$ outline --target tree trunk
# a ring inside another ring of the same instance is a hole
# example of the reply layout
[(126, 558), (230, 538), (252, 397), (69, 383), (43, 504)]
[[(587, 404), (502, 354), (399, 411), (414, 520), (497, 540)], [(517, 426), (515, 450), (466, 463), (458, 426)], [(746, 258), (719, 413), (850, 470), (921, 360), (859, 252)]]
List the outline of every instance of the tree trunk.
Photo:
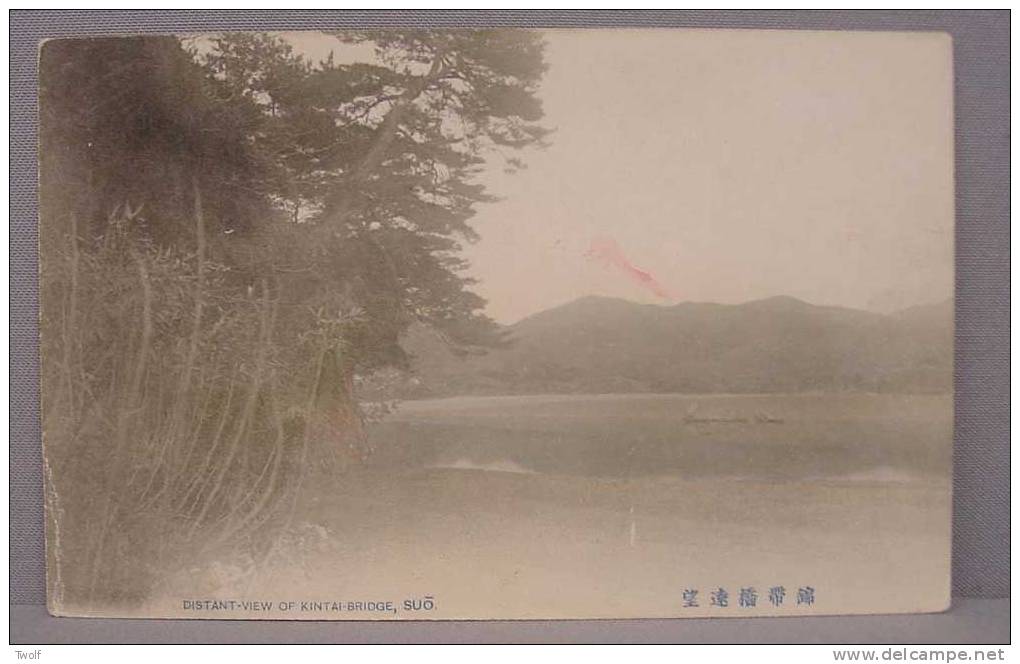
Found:
[(332, 348), (326, 350), (319, 365), (311, 411), (307, 415), (308, 438), (313, 465), (325, 471), (337, 470), (342, 471), (364, 461), (366, 451), (362, 418), (354, 395), (353, 366), (340, 350)]
[(346, 186), (348, 190), (344, 193), (325, 226), (329, 229), (342, 228), (350, 219), (356, 208), (354, 204), (357, 191), (381, 165), (396, 136), (397, 131), (407, 109), (424, 91), (432, 83), (443, 73), (443, 53), (436, 53), (430, 66), (429, 72), (415, 80), (396, 101), (386, 114), (379, 128), (372, 146), (354, 169)]

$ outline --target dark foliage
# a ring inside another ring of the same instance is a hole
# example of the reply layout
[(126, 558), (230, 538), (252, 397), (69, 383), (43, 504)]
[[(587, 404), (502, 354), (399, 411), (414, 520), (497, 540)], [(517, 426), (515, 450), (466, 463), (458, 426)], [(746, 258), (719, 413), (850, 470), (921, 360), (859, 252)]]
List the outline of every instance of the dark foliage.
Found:
[(302, 487), (311, 473), (337, 474), (370, 455), (354, 385), (370, 372), (407, 363), (399, 339), (413, 321), (430, 325), (453, 344), (491, 346), (500, 338), (464, 273), (459, 244), (476, 238), (468, 222), (487, 194), (472, 180), (488, 157), (541, 141), (540, 106), (534, 92), (543, 70), (540, 37), (530, 32), (413, 32), (338, 34), (337, 52), (347, 43), (375, 43), (375, 63), (307, 62), (277, 36), (233, 33), (207, 41), (160, 37), (51, 41), (41, 54), (41, 209), (43, 378), (52, 601), (60, 605), (142, 601), (163, 581), (158, 571), (186, 564), (216, 547), (249, 542), (253, 559), (265, 564), (287, 530)]

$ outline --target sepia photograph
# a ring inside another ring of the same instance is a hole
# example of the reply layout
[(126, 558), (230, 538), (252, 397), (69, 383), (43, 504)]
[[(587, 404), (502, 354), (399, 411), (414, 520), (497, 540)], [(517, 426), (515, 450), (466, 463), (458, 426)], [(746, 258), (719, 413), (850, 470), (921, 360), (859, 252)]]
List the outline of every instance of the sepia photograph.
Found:
[(953, 43), (946, 33), (687, 29), (393, 29), (233, 32), (47, 40), (39, 48), (39, 293), (47, 604), (55, 616), (319, 620), (424, 620), (696, 618), (939, 612), (950, 606), (954, 333), (954, 168)]

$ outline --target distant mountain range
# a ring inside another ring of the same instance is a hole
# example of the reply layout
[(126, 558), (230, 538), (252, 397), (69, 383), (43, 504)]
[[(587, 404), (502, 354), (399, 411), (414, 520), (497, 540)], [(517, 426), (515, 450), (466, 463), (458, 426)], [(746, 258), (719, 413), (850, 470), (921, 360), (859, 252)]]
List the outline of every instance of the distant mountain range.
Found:
[(817, 306), (789, 297), (777, 297), (736, 305), (685, 303), (668, 306), (639, 304), (619, 299), (590, 296), (530, 316), (507, 328), (508, 347), (479, 354), (459, 355), (426, 328), (412, 328), (403, 343), (413, 358), (415, 378), (404, 386), (405, 398), (479, 394), (678, 392), (683, 393), (739, 393), (849, 390), (908, 392), (946, 392), (952, 389), (953, 361), (953, 301), (911, 308), (889, 315), (837, 307)]

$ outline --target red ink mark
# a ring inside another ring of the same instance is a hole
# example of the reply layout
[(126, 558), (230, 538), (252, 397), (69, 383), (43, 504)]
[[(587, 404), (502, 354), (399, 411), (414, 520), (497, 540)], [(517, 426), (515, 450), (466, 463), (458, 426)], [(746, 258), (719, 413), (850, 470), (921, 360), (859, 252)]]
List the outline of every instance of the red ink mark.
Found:
[(588, 251), (584, 254), (586, 258), (600, 261), (605, 266), (620, 269), (627, 276), (640, 285), (646, 288), (659, 297), (670, 300), (675, 299), (673, 295), (650, 273), (635, 266), (629, 261), (616, 241), (610, 238), (593, 238)]

